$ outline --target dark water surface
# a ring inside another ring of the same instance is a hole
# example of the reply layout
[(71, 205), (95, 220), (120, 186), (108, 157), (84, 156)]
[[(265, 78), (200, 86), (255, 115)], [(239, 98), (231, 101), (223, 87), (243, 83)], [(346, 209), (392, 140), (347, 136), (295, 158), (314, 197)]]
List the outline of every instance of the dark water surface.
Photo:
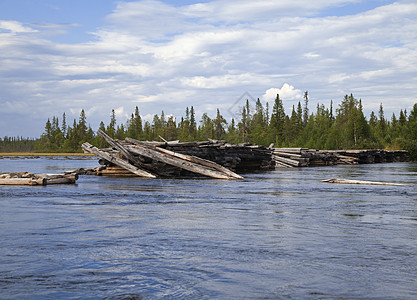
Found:
[[(228, 181), (204, 179), (166, 179), (116, 178), (81, 176), (76, 185), (62, 185), (39, 187), (0, 186), (0, 299), (54, 299), (71, 298), (94, 299), (139, 299), (174, 298), (197, 299), (255, 299), (304, 298), (315, 299), (340, 298), (417, 299), (417, 163), (392, 163), (386, 164), (288, 169), (246, 175), (244, 181)], [(97, 166), (96, 160), (58, 159), (39, 158), (35, 159), (0, 159), (0, 171), (25, 171), (55, 173), (76, 168)], [(341, 178), (406, 183), (410, 186), (341, 185), (318, 182), (329, 178)]]

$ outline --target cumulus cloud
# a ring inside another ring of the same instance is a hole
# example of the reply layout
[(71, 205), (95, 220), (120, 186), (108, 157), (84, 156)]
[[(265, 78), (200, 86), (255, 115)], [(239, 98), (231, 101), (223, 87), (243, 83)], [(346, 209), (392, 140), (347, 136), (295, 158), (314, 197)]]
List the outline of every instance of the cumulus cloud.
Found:
[(287, 83), (284, 83), (281, 88), (272, 88), (268, 89), (262, 97), (265, 101), (269, 102), (275, 100), (277, 96), (277, 93), (280, 97), (280, 99), (287, 100), (298, 100), (302, 99), (303, 94), (301, 90), (295, 88)]

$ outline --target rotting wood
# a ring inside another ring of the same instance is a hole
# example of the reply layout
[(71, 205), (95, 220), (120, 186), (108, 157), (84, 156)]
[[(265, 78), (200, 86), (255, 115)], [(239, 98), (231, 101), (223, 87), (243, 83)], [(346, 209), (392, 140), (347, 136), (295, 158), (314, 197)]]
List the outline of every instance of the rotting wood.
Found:
[(407, 186), (406, 184), (392, 183), (383, 182), (369, 181), (358, 180), (344, 179), (337, 178), (333, 179), (321, 180), (321, 182), (333, 183), (344, 184), (351, 184), (370, 185), (376, 185), (395, 186)]
[(97, 132), (97, 134), (105, 139), (110, 145), (118, 150), (124, 155), (126, 159), (136, 166), (138, 166), (142, 167), (142, 163), (136, 157), (128, 151), (121, 145), (119, 141), (115, 140), (114, 140), (106, 134), (106, 133), (99, 129)]
[(275, 161), (281, 162), (294, 167), (298, 167), (300, 164), (301, 163), (297, 160), (294, 160), (287, 158), (282, 157), (275, 155), (274, 156)]
[(147, 171), (141, 169), (120, 158), (113, 154), (101, 151), (101, 150), (87, 142), (82, 144), (82, 149), (87, 152), (92, 153), (98, 156), (103, 158), (108, 161), (125, 169), (129, 171), (142, 177), (151, 178), (155, 178), (157, 177), (153, 174)]
[[(231, 177), (237, 179), (243, 179), (243, 177), (218, 164), (208, 160), (200, 158), (196, 156), (192, 156), (179, 153), (166, 149), (158, 147), (158, 151), (168, 154), (173, 156), (190, 162), (190, 163), (199, 164), (206, 167), (215, 169), (216, 170), (220, 172), (222, 172)], [(129, 138), (124, 139), (130, 143), (141, 146), (142, 145), (147, 146), (146, 144), (140, 141)]]
[(129, 151), (152, 159), (158, 161), (196, 173), (215, 178), (220, 179), (242, 179), (242, 177), (236, 174), (233, 177), (230, 175), (212, 168), (199, 164), (191, 162), (187, 160), (159, 151), (158, 147), (142, 144), (144, 145), (126, 145), (126, 147)]

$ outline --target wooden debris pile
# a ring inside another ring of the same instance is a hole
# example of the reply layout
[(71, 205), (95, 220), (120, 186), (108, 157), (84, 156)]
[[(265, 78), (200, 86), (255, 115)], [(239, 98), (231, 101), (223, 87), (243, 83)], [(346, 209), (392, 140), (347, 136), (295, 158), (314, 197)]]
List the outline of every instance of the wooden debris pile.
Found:
[(407, 151), (400, 150), (396, 151), (378, 150), (319, 150), (304, 148), (274, 148), (272, 156), (275, 161), (277, 167), (282, 167), (286, 168), (312, 166), (322, 166), (337, 165), (341, 164), (346, 165), (390, 162), (403, 162), (409, 160), (409, 156)]
[[(88, 143), (82, 145), (83, 150), (101, 157), (100, 163), (105, 165), (107, 169), (101, 169), (98, 174), (106, 175), (110, 173), (117, 174), (121, 168), (138, 176), (150, 178), (163, 177), (184, 176), (192, 174), (197, 174), (219, 179), (241, 179), (244, 178), (225, 167), (212, 161), (193, 155), (184, 154), (179, 151), (173, 151), (148, 142), (143, 142), (128, 138), (123, 141), (115, 140), (99, 129), (98, 134), (102, 137), (110, 144), (112, 148), (100, 149)], [(122, 171), (120, 175), (127, 175), (126, 171)]]
[(274, 148), (273, 154), (272, 156), (276, 163), (276, 167), (292, 168), (293, 167), (321, 166), (329, 165), (346, 164), (357, 164), (359, 159), (350, 156), (342, 155), (336, 152), (328, 150), (317, 150), (305, 148)]
[(74, 184), (78, 178), (78, 175), (74, 173), (54, 174), (36, 174), (25, 172), (14, 172), (10, 173), (0, 173), (0, 185), (31, 185), (29, 186), (38, 185), (63, 184)]
[(214, 162), (227, 168), (236, 171), (270, 170), (275, 168), (275, 163), (271, 156), (272, 150), (268, 149), (263, 146), (255, 145), (250, 143), (230, 144), (223, 140), (217, 140), (209, 139), (208, 141), (200, 142), (189, 142), (179, 143), (178, 141), (169, 143), (159, 143), (155, 146), (179, 153), (195, 156)]

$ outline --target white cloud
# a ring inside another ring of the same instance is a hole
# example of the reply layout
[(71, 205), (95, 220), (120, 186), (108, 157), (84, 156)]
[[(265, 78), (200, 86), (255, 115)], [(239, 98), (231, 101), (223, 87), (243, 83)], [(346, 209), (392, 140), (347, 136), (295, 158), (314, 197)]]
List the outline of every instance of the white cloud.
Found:
[(12, 34), (21, 33), (29, 33), (38, 32), (38, 31), (27, 26), (25, 26), (21, 23), (16, 21), (12, 21), (0, 20), (0, 32), (4, 31), (8, 31), (12, 33)]
[(278, 93), (281, 100), (298, 100), (302, 99), (303, 95), (302, 91), (298, 89), (296, 89), (292, 86), (285, 82), (281, 88), (271, 88), (265, 91), (265, 93), (262, 97), (263, 100), (270, 102), (275, 100), (277, 96)]

